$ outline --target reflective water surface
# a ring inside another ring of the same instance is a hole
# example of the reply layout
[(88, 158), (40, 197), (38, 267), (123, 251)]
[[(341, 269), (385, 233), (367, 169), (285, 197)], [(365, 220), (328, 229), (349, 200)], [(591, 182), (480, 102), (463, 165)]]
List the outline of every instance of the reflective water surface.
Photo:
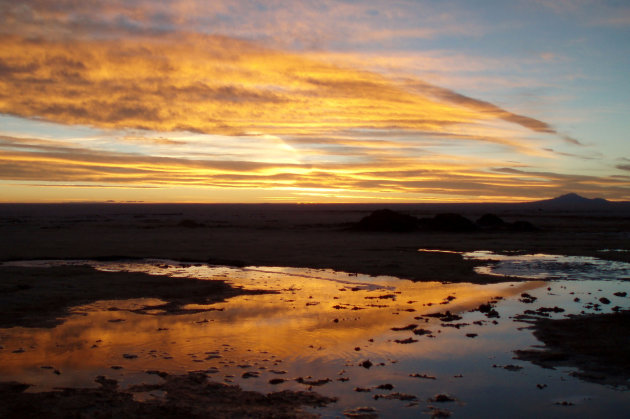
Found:
[[(146, 371), (157, 370), (173, 373), (204, 371), (215, 381), (240, 384), (245, 389), (267, 392), (288, 389), (311, 390), (340, 399), (337, 403), (315, 411), (326, 417), (337, 417), (358, 406), (371, 406), (383, 417), (415, 417), (431, 413), (434, 406), (449, 411), (456, 417), (591, 417), (596, 414), (624, 415), (630, 402), (629, 391), (586, 382), (569, 375), (569, 369), (548, 370), (513, 358), (513, 351), (539, 344), (525, 324), (511, 318), (527, 309), (560, 306), (567, 311), (550, 315), (559, 318), (570, 313), (608, 311), (614, 306), (630, 308), (629, 298), (612, 295), (623, 290), (630, 294), (630, 283), (618, 280), (628, 274), (618, 268), (613, 279), (598, 260), (588, 260), (588, 273), (602, 268), (607, 281), (571, 277), (571, 259), (530, 257), (526, 260), (542, 270), (554, 266), (545, 277), (532, 269), (535, 278), (559, 277), (563, 280), (508, 282), (486, 285), (430, 283), (416, 283), (391, 277), (375, 277), (323, 270), (271, 267), (234, 268), (158, 260), (124, 262), (48, 261), (12, 263), (22, 267), (88, 263), (98, 270), (142, 272), (179, 278), (222, 279), (238, 287), (278, 291), (270, 294), (240, 296), (212, 305), (189, 305), (182, 314), (168, 314), (157, 308), (163, 301), (152, 299), (107, 301), (76, 307), (62, 325), (50, 329), (22, 328), (0, 329), (0, 382), (13, 380), (36, 385), (28, 391), (41, 391), (59, 387), (95, 387), (94, 378), (100, 374), (119, 380), (123, 388), (139, 383), (159, 382), (161, 378)], [(520, 268), (512, 257), (480, 253), (463, 255), (491, 260), (490, 272), (507, 276), (503, 262), (511, 262), (510, 269)], [(500, 317), (489, 318), (474, 308), (492, 300)], [(449, 394), (455, 401), (441, 403), (429, 400), (438, 394)], [(462, 318), (440, 318), (423, 316), (447, 311)], [(409, 401), (381, 397), (398, 393), (408, 395)], [(534, 303), (522, 303), (522, 292), (538, 298)], [(593, 306), (602, 296), (610, 299), (610, 305)], [(138, 394), (138, 398), (158, 397), (162, 394)], [(507, 364), (523, 368), (504, 369)], [(568, 270), (562, 275), (561, 264)]]
[(529, 279), (538, 279), (601, 280), (615, 279), (630, 280), (630, 264), (625, 262), (607, 260), (584, 256), (574, 256), (539, 254), (499, 254), (487, 251), (463, 252), (463, 258), (487, 261), (492, 263), (486, 266), (480, 266), (475, 269), (477, 273), (501, 276), (508, 276)]

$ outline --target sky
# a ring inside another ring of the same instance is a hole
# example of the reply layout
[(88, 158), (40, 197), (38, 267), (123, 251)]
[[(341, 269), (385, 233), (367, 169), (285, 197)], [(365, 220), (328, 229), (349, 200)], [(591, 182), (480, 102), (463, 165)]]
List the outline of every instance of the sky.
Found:
[(566, 0), (390, 0), (314, 0), (310, 1), (256, 0), (118, 0), (96, 1), (66, 0), (0, 0), (0, 202), (389, 202), (518, 202), (549, 198), (571, 192), (614, 200), (630, 200), (630, 3), (626, 1)]

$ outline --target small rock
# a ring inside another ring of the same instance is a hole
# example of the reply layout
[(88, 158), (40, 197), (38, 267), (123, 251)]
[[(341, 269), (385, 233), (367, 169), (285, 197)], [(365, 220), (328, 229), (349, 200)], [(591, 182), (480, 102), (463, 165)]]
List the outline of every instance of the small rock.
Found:
[(428, 412), (431, 416), (431, 418), (446, 418), (451, 416), (452, 412), (448, 410), (444, 409), (433, 408)]
[(508, 371), (518, 371), (524, 368), (521, 366), (510, 364), (503, 366), (497, 365), (495, 364), (491, 367), (496, 368), (502, 368)]
[(537, 299), (538, 298), (530, 295), (531, 294), (526, 293), (522, 293), (521, 296), (522, 298), (518, 300), (523, 303), (527, 303), (530, 304), (536, 301)]
[(455, 400), (456, 399), (450, 396), (451, 395), (441, 393), (436, 395), (432, 398), (429, 400), (432, 402), (441, 402), (439, 403), (446, 402), (454, 402)]
[(383, 395), (377, 394), (373, 396), (373, 399), (377, 400), (381, 398), (391, 400), (412, 401), (418, 400), (417, 399), (417, 397), (413, 395), (404, 393), (400, 393), (396, 392), (397, 393), (386, 394), (388, 395)]
[(477, 311), (480, 311), (481, 313), (485, 313), (489, 312), (492, 308), (492, 306), (491, 305), (486, 303), (487, 304), (481, 304), (477, 309)]
[(397, 339), (393, 341), (400, 344), (408, 344), (418, 342), (418, 340), (412, 338), (408, 338), (406, 339)]
[(418, 325), (414, 324), (409, 324), (409, 325), (401, 327), (394, 327), (390, 329), (393, 331), (402, 331), (411, 330), (415, 329)]
[(354, 409), (348, 409), (343, 412), (344, 416), (351, 418), (374, 419), (378, 418), (378, 411), (371, 407), (358, 407)]
[(485, 312), (486, 317), (491, 318), (500, 318), (500, 316), (498, 312), (494, 309), (491, 309), (491, 310), (486, 313)]
[(426, 374), (424, 374), (414, 373), (409, 375), (410, 377), (427, 379), (436, 380), (436, 378), (437, 377)]
[(297, 377), (296, 382), (307, 385), (312, 386), (320, 386), (328, 383), (332, 381), (330, 378), (315, 380), (307, 380), (302, 377)]
[(281, 383), (285, 382), (285, 380), (281, 378), (274, 378), (269, 380), (269, 383), (273, 385), (281, 384)]

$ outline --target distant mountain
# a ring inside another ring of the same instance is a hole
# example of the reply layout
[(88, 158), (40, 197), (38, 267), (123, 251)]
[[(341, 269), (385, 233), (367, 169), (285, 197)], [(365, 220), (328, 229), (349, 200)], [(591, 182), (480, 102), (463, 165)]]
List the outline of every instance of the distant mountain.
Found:
[(575, 193), (569, 193), (555, 198), (527, 203), (524, 205), (533, 206), (541, 209), (554, 210), (598, 210), (609, 209), (614, 203), (602, 198), (594, 198), (592, 199), (583, 197)]

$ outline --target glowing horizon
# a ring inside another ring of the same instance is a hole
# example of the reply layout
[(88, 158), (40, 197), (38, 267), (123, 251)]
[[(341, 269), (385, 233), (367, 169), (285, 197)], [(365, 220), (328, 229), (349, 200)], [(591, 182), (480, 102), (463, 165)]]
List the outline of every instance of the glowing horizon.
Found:
[[(3, 23), (0, 34), (0, 202), (337, 202), (521, 202), (558, 196), (568, 192), (614, 200), (630, 200), (630, 149), (623, 97), (628, 46), (623, 41), (630, 25), (618, 16), (630, 16), (630, 8), (602, 7), (593, 15), (593, 4), (525, 4), (500, 8), (505, 22), (521, 22), (522, 29), (494, 25), (490, 10), (452, 9), (412, 1), (348, 3), (340, 0), (328, 0), (311, 4), (277, 1), (255, 3), (172, 0), (155, 5), (145, 0), (100, 2), (88, 5), (62, 1), (55, 5), (33, 0), (16, 4), (0, 1)], [(576, 27), (589, 29), (595, 40), (588, 45), (591, 56), (616, 57), (592, 69), (570, 32)], [(531, 49), (553, 34), (559, 38), (525, 54), (497, 44), (499, 35)], [(521, 40), (522, 32), (541, 17), (548, 19), (547, 33), (534, 36), (532, 42)], [(569, 25), (560, 14), (571, 13), (577, 20)]]

